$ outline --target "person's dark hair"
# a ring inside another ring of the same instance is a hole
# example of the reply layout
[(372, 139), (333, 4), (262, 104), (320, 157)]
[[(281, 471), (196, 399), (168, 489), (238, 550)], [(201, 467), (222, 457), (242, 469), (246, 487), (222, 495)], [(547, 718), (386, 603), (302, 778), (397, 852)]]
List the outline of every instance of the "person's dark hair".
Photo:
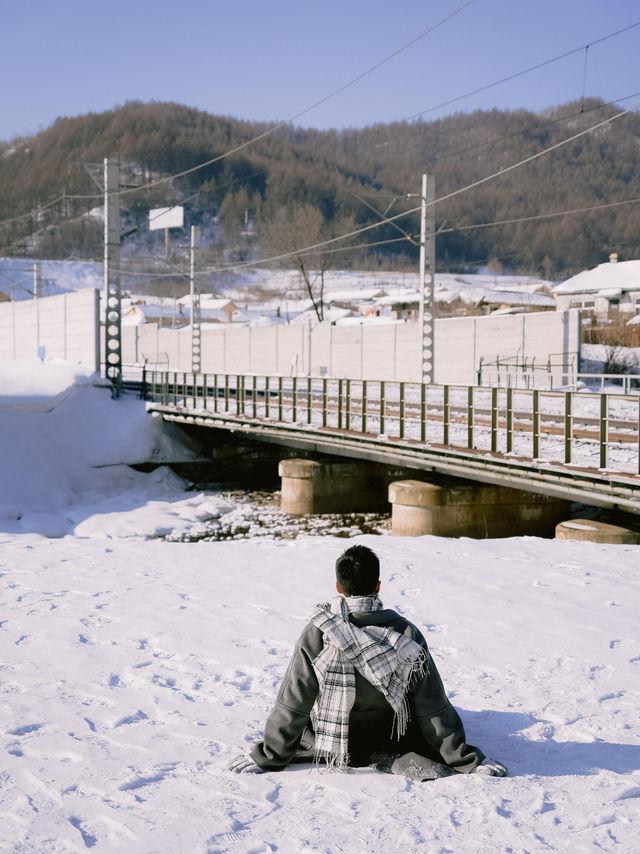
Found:
[(336, 561), (336, 578), (345, 596), (361, 596), (373, 594), (379, 579), (379, 559), (373, 551), (364, 545), (356, 545), (347, 549)]

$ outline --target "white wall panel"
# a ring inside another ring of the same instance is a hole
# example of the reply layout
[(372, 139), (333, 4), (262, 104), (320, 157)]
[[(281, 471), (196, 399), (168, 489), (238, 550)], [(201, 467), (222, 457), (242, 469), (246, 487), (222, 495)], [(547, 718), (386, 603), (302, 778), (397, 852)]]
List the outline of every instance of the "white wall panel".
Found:
[(37, 358), (42, 351), (46, 358), (57, 358), (87, 365), (99, 370), (98, 357), (99, 315), (96, 289), (85, 289), (80, 291), (35, 299), (0, 303), (0, 359), (22, 359)]
[[(419, 381), (419, 332), (417, 322), (394, 324), (373, 324), (361, 326), (332, 326), (326, 322), (310, 329), (305, 326), (236, 327), (219, 324), (202, 326), (202, 370), (207, 373), (306, 374), (311, 364), (311, 375), (393, 380)], [(573, 363), (577, 371), (580, 348), (580, 319), (577, 311), (481, 317), (451, 318), (436, 321), (436, 350), (435, 381), (439, 383), (476, 385), (480, 366), (495, 373), (495, 362), (509, 360), (520, 364), (534, 360), (537, 366), (555, 365), (552, 378), (555, 383), (566, 381), (562, 363)], [(189, 327), (180, 330), (162, 329), (149, 325), (123, 328), (123, 357), (125, 364), (140, 364), (144, 359), (158, 367), (169, 365), (171, 370), (191, 371), (191, 333)]]

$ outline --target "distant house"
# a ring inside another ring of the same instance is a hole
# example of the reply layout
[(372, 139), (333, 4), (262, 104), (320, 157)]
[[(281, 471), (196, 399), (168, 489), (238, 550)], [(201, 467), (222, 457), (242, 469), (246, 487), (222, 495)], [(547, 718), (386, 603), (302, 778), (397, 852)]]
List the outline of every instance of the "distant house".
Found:
[(622, 312), (632, 315), (640, 314), (640, 260), (618, 262), (615, 254), (610, 256), (610, 261), (599, 265), (595, 268), (580, 273), (555, 287), (554, 292), (558, 309), (578, 308), (599, 318), (606, 318), (612, 312)]
[(128, 326), (135, 326), (150, 323), (155, 323), (162, 327), (170, 327), (174, 328), (185, 325), (187, 321), (184, 317), (180, 309), (171, 301), (170, 305), (162, 303), (156, 303), (148, 304), (145, 302), (141, 302), (133, 304), (125, 311), (123, 311), (122, 320), (123, 325)]
[(531, 293), (494, 290), (485, 292), (476, 303), (477, 308), (486, 309), (488, 313), (494, 314), (499, 312), (503, 314), (520, 313), (535, 311), (553, 310), (557, 308), (556, 300), (547, 294), (535, 292)]
[[(339, 321), (345, 318), (349, 318), (354, 316), (354, 312), (350, 309), (337, 307), (338, 306), (325, 306), (323, 310), (323, 321), (334, 325)], [(317, 315), (314, 309), (310, 309), (297, 315), (291, 322), (293, 324), (313, 324), (317, 322)]]
[[(557, 307), (554, 298), (547, 294), (523, 291), (513, 292), (504, 290), (500, 291), (481, 288), (471, 289), (450, 290), (436, 288), (434, 295), (435, 302), (446, 304), (459, 300), (483, 313), (491, 313), (498, 311), (505, 313), (522, 313), (532, 311), (553, 310)], [(376, 300), (379, 314), (398, 320), (413, 320), (419, 318), (420, 306), (420, 296), (418, 292), (404, 289), (390, 292), (386, 295)]]
[(375, 300), (376, 305), (381, 316), (389, 316), (397, 320), (413, 320), (418, 318), (420, 310), (420, 294), (414, 290), (404, 289), (390, 291), (385, 295), (381, 296)]
[(385, 289), (377, 287), (368, 287), (368, 288), (333, 290), (326, 293), (324, 299), (325, 306), (340, 309), (346, 309), (354, 313), (365, 315), (370, 314), (372, 310), (375, 311), (376, 305), (376, 300), (385, 295)]
[[(214, 323), (228, 323), (237, 322), (243, 320), (242, 312), (232, 300), (225, 298), (221, 298), (206, 294), (200, 296), (200, 312), (201, 322)], [(183, 315), (187, 323), (190, 321), (191, 295), (186, 295), (177, 301)]]

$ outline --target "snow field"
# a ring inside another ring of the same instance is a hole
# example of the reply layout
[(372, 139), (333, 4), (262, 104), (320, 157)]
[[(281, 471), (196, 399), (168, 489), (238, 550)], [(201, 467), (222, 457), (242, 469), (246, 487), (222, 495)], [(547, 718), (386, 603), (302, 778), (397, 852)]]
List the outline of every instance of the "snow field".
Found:
[(640, 668), (638, 547), (521, 538), (477, 541), (467, 539), (358, 537), (381, 554), (383, 570), (382, 600), (418, 624), (426, 634), (451, 698), (464, 719), (470, 741), (510, 767), (508, 779), (458, 776), (423, 785), (363, 768), (343, 776), (301, 765), (279, 774), (237, 776), (226, 771), (227, 762), (258, 739), (293, 646), (311, 606), (333, 595), (333, 563), (350, 541), (338, 537), (180, 543), (145, 539), (201, 532), (208, 519), (237, 513), (232, 500), (205, 493), (184, 493), (184, 483), (160, 469), (149, 475), (130, 470), (127, 463), (180, 458), (189, 453), (131, 398), (115, 402), (92, 372), (63, 363), (0, 363), (0, 851), (39, 854), (93, 850), (126, 854), (302, 852), (536, 852), (637, 852), (640, 823)]
[(382, 601), (418, 624), (426, 635), (451, 698), (463, 717), (469, 740), (509, 766), (511, 778), (459, 776), (421, 785), (365, 768), (343, 775), (301, 766), (276, 774), (232, 775), (226, 763), (257, 740), (309, 607), (332, 596), (334, 559), (352, 540), (307, 537), (292, 541), (177, 543), (0, 535), (0, 799), (1, 851), (24, 852), (110, 851), (125, 852), (380, 852), (391, 850), (442, 852), (636, 851), (640, 825), (640, 746), (637, 727), (640, 696), (638, 548), (529, 538), (475, 541), (466, 539), (359, 537), (380, 553), (383, 570)]

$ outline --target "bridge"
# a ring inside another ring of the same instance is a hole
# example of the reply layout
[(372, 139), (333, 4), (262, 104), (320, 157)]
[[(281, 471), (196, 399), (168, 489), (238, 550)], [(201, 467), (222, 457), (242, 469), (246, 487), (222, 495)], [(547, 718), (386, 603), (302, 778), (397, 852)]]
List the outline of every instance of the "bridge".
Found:
[(212, 428), (259, 441), (302, 451), (407, 468), (419, 472), (430, 472), (640, 515), (640, 395), (631, 392), (588, 392), (421, 384), (417, 383), (247, 374), (194, 374), (148, 370), (139, 386), (150, 410), (169, 422)]

